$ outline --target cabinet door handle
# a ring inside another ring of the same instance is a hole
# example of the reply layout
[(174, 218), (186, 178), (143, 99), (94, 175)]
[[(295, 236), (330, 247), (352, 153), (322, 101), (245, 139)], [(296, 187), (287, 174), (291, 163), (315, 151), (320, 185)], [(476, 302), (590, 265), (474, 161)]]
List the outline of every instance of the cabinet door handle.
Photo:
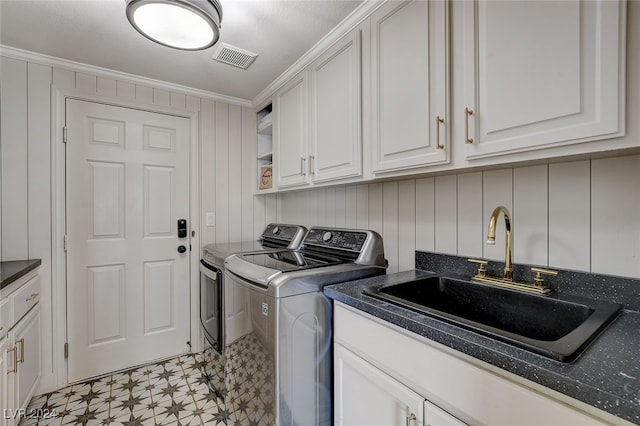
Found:
[(439, 149), (444, 149), (445, 147), (444, 145), (440, 144), (440, 124), (444, 123), (444, 119), (437, 115), (436, 120), (436, 148)]
[(24, 363), (24, 338), (22, 338), (18, 340), (17, 339), (16, 344), (20, 344), (20, 359), (16, 362), (23, 363)]
[(406, 426), (411, 426), (411, 422), (417, 420), (417, 418), (415, 414), (414, 413), (410, 413), (406, 418)]
[(26, 302), (28, 302), (38, 297), (39, 294), (38, 293), (34, 293), (32, 294), (28, 297), (26, 298)]
[(306, 158), (305, 157), (301, 157), (300, 160), (301, 160), (300, 165), (300, 175), (302, 176), (306, 176), (305, 169)]
[(315, 158), (314, 156), (309, 156), (309, 173), (310, 175), (314, 175), (315, 174), (313, 162), (314, 162)]
[(474, 139), (469, 137), (469, 116), (473, 115), (474, 114), (473, 110), (468, 109), (470, 108), (465, 108), (465, 142), (466, 144), (470, 144), (474, 143)]
[(17, 365), (17, 350), (14, 344), (14, 347), (11, 349), (9, 349), (6, 351), (8, 355), (11, 352), (13, 352), (13, 370), (7, 370), (7, 374), (12, 373), (16, 373), (17, 371), (18, 366)]

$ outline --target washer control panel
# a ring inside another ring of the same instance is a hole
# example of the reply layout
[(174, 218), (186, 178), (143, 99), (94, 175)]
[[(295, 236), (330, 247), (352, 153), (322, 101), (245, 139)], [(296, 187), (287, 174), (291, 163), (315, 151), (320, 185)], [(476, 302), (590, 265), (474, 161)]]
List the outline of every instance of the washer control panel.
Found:
[(348, 250), (360, 252), (367, 238), (367, 232), (361, 232), (331, 229), (312, 228), (307, 235), (304, 241), (305, 244), (311, 244), (328, 248), (332, 248)]
[(262, 235), (263, 237), (272, 238), (276, 238), (289, 241), (293, 240), (300, 228), (297, 226), (292, 226), (273, 224), (269, 224), (264, 231)]

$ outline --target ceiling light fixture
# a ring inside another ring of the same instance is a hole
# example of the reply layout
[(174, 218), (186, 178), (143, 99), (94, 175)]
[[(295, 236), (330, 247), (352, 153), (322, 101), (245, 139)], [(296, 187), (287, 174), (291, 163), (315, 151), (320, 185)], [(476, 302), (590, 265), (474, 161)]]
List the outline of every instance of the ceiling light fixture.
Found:
[(216, 43), (220, 36), (220, 25), (222, 18), (222, 7), (218, 0), (126, 0), (126, 14), (129, 21), (136, 30), (151, 40), (168, 47), (185, 50), (201, 50), (210, 47)]

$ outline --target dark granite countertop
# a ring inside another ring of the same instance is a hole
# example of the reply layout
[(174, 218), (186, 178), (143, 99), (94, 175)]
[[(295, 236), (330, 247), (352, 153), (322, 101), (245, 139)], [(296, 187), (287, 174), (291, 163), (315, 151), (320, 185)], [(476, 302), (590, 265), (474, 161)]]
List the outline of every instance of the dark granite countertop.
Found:
[(429, 339), (571, 397), (636, 424), (640, 424), (640, 312), (626, 309), (573, 363), (559, 362), (439, 320), (362, 294), (362, 289), (409, 280), (433, 274), (422, 270), (413, 270), (324, 287), (327, 296)]
[(41, 259), (27, 259), (29, 260), (9, 261), (0, 262), (0, 289), (3, 289), (20, 278), (41, 265)]

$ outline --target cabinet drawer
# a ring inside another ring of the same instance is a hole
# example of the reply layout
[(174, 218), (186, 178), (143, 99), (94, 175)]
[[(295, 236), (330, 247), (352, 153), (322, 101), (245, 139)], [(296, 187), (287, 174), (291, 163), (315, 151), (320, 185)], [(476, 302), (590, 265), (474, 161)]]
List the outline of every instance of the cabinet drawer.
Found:
[(7, 334), (9, 328), (13, 325), (11, 319), (11, 305), (9, 302), (9, 298), (0, 301), (0, 340), (4, 338)]
[(35, 276), (13, 294), (11, 295), (10, 300), (12, 301), (13, 309), (13, 316), (12, 325), (16, 323), (39, 301), (40, 291), (40, 283), (39, 276)]

